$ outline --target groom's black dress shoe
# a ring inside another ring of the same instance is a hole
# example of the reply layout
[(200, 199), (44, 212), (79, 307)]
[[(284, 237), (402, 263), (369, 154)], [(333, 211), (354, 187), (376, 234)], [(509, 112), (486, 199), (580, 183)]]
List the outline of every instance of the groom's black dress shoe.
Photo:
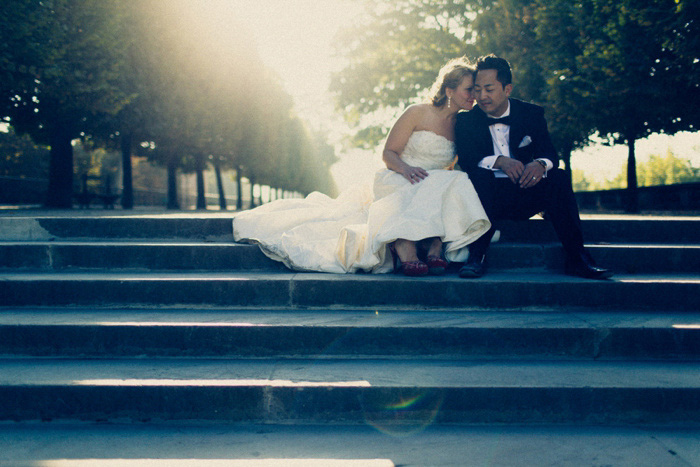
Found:
[(459, 273), (459, 277), (464, 278), (477, 278), (481, 277), (485, 274), (486, 270), (485, 259), (485, 255), (470, 255), (467, 262), (460, 268)]
[(568, 275), (576, 276), (589, 279), (607, 279), (613, 276), (614, 273), (611, 270), (598, 267), (595, 263), (592, 258), (587, 252), (585, 252), (573, 258), (568, 257), (565, 264), (565, 273)]

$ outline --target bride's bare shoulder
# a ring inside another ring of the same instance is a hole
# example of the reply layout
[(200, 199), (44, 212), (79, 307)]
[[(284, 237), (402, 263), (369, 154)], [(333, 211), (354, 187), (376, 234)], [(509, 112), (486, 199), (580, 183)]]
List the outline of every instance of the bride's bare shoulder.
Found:
[(411, 121), (415, 128), (421, 129), (424, 127), (430, 126), (430, 123), (434, 117), (433, 114), (433, 105), (426, 103), (416, 103), (418, 104), (413, 104), (406, 108), (402, 116), (403, 119)]
[(415, 103), (417, 104), (412, 104), (406, 108), (405, 112), (420, 115), (425, 115), (433, 110), (433, 106), (428, 103)]

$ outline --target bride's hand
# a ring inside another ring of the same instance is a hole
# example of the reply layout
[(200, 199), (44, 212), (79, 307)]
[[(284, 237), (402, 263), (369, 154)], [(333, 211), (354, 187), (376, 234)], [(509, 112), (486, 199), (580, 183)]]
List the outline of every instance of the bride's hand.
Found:
[(412, 184), (418, 183), (424, 179), (428, 176), (428, 172), (420, 167), (407, 166), (402, 170), (401, 175), (405, 178)]

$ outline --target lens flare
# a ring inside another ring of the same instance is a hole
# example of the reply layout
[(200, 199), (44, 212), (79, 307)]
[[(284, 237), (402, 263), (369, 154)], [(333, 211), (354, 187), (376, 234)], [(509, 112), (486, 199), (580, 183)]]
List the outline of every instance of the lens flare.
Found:
[(366, 423), (385, 434), (396, 437), (404, 437), (418, 434), (434, 423), (440, 411), (444, 398), (444, 394), (442, 390), (430, 388), (426, 389), (416, 388), (408, 390), (404, 388), (377, 388), (377, 391), (367, 391), (362, 398), (362, 405)]

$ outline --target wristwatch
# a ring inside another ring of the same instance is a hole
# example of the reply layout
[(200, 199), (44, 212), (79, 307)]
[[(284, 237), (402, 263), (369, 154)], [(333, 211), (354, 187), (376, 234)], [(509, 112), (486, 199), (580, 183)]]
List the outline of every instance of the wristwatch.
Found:
[(545, 170), (545, 173), (547, 170), (547, 164), (544, 160), (540, 159), (535, 159), (535, 161), (536, 161), (542, 165)]

